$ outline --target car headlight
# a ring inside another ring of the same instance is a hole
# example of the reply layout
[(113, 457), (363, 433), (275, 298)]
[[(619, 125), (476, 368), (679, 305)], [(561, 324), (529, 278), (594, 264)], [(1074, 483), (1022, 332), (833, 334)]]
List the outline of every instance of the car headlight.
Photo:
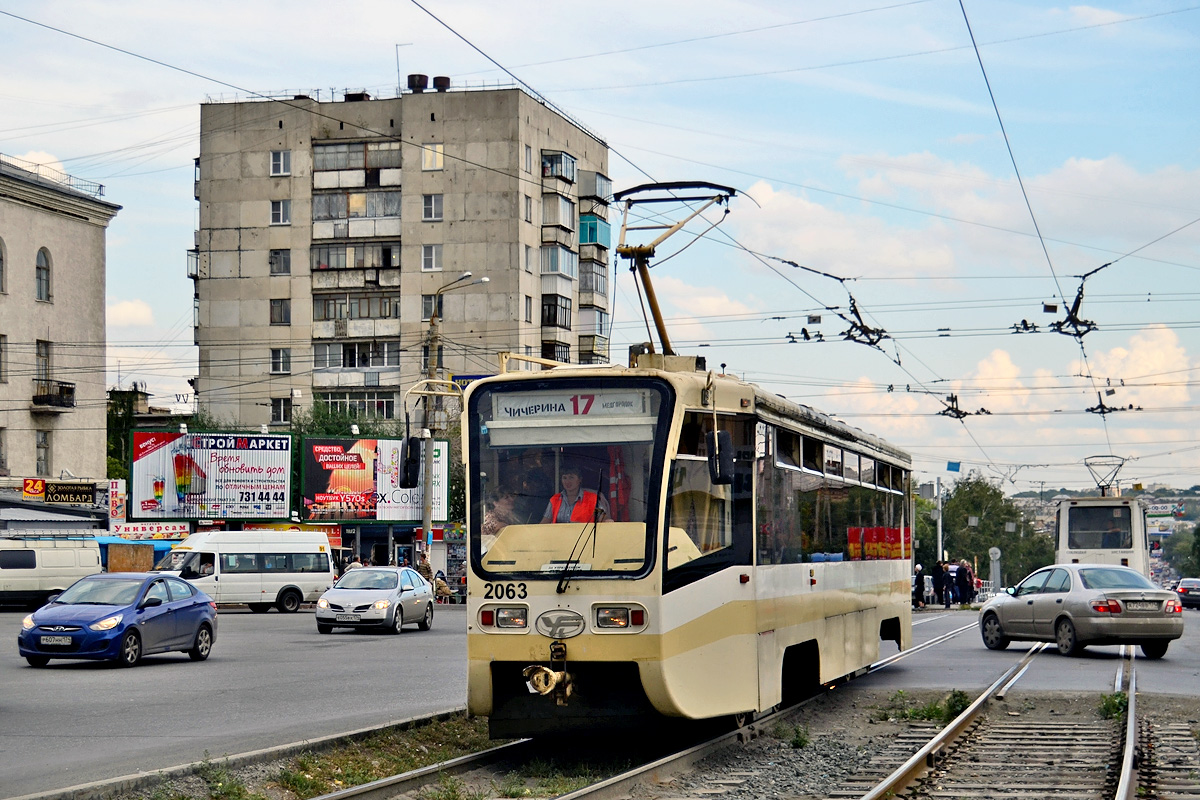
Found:
[(118, 625), (122, 620), (122, 615), (118, 614), (89, 625), (89, 629), (96, 631), (105, 631), (110, 630)]
[(316, 607), (323, 609), (329, 609), (329, 603), (326, 598), (322, 597), (317, 600)]
[(390, 607), (390, 601), (387, 599), (383, 599), (376, 601), (373, 605), (374, 608), (380, 610), (385, 610)]
[(33, 619), (33, 615), (31, 614), (25, 617), (22, 621), (22, 628), (25, 630), (29, 630), (37, 626)]

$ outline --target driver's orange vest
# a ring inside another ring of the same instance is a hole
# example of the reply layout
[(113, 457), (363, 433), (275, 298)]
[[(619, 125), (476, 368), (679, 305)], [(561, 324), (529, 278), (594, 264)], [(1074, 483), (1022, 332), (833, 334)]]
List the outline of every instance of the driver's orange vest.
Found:
[[(594, 491), (584, 489), (581, 496), (572, 509), (570, 517), (570, 522), (593, 522), (598, 496)], [(559, 513), (563, 502), (563, 495), (560, 491), (551, 498), (551, 522), (557, 522)]]

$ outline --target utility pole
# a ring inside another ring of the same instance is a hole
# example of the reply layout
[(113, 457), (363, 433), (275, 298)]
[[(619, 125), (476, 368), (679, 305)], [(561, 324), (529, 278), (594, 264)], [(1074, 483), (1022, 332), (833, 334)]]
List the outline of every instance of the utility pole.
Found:
[(943, 536), (942, 491), (940, 476), (935, 478), (936, 483), (937, 511), (937, 556), (936, 560), (943, 560), (945, 556), (943, 550)]

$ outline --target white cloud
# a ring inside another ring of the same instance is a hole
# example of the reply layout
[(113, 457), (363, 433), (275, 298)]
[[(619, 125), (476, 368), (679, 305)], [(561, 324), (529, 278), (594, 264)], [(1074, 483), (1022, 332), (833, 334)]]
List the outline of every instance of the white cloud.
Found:
[(107, 306), (107, 323), (109, 327), (149, 327), (155, 325), (153, 310), (149, 304), (139, 299), (121, 301)]
[(66, 174), (67, 170), (57, 156), (47, 152), (38, 150), (33, 150), (14, 156), (19, 160), (43, 166), (62, 174)]

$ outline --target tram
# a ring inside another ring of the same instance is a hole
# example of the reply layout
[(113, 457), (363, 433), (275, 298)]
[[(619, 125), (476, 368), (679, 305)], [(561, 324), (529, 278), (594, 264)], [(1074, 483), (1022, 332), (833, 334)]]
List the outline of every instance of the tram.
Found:
[[(905, 452), (870, 434), (673, 351), (649, 280), (648, 261), (656, 246), (710, 206), (727, 201), (734, 190), (712, 184), (673, 183), (636, 187), (613, 198), (626, 204), (618, 255), (633, 260), (662, 344), (632, 347), (629, 366), (555, 366), (535, 372), (502, 368), (500, 374), (473, 383), (465, 394), (462, 425), (467, 484), (468, 711), (488, 718), (492, 738), (543, 736), (635, 729), (645, 732), (682, 721), (742, 719), (803, 697), (826, 683), (861, 672), (878, 659), (884, 640), (906, 650), (911, 644), (909, 480), (912, 460)], [(647, 245), (625, 245), (630, 209), (640, 202), (685, 202), (692, 214)]]
[(1149, 541), (1146, 523), (1146, 507), (1139, 499), (1116, 496), (1101, 496), (1060, 500), (1057, 508), (1055, 525), (1056, 539), (1055, 563), (1087, 563), (1116, 564), (1130, 567), (1149, 577), (1150, 573)]

